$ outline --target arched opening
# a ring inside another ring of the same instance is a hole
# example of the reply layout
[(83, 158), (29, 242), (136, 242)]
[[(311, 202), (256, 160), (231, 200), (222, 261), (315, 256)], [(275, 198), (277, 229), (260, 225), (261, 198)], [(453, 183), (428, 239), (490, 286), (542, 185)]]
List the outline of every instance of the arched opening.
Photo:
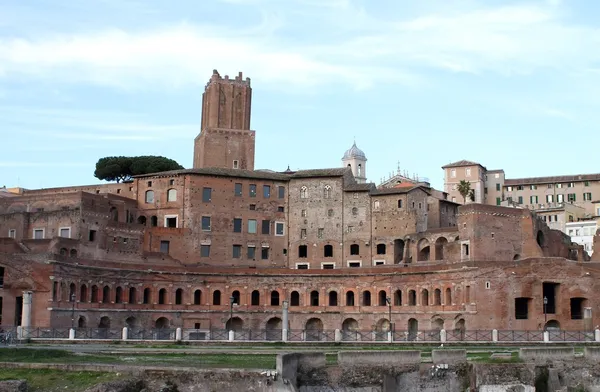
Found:
[(446, 288), (445, 295), (445, 305), (447, 306), (452, 305), (452, 295), (451, 290), (450, 288)]
[(402, 262), (404, 257), (405, 244), (404, 240), (400, 239), (395, 239), (394, 242), (394, 264), (398, 264)]
[(76, 298), (76, 285), (73, 283), (72, 282), (69, 286), (69, 294), (68, 301), (71, 302), (75, 302)]
[(439, 289), (435, 289), (434, 292), (434, 306), (441, 306), (442, 302), (441, 295), (441, 290)]
[(413, 341), (417, 340), (419, 325), (418, 327), (418, 322), (415, 318), (410, 318), (408, 321), (408, 337), (407, 337), (409, 341)]
[(135, 317), (131, 316), (129, 317), (127, 317), (125, 321), (125, 326), (129, 329), (137, 329), (140, 327), (139, 324), (138, 320)]
[(240, 331), (243, 329), (244, 324), (242, 319), (238, 317), (234, 317), (230, 319), (229, 319), (226, 324), (226, 328), (227, 330)]
[(215, 290), (213, 293), (213, 305), (221, 305), (221, 293), (219, 290)]
[(310, 294), (310, 306), (319, 306), (319, 292), (315, 290), (312, 290)]
[(440, 340), (441, 336), (440, 331), (444, 329), (444, 320), (438, 317), (434, 317), (431, 322), (431, 330), (429, 338), (431, 339)]
[(251, 306), (259, 306), (260, 304), (260, 293), (258, 290), (254, 290), (251, 294)]
[(376, 331), (381, 332), (386, 332), (390, 331), (390, 323), (388, 319), (384, 318), (383, 318), (379, 320), (378, 321), (375, 326)]
[(300, 306), (300, 296), (298, 292), (296, 291), (292, 291), (290, 298), (290, 306)]
[(462, 317), (456, 321), (454, 331), (455, 336), (461, 341), (465, 339), (466, 325), (465, 321)]
[(378, 294), (378, 305), (381, 306), (386, 306), (387, 304), (387, 294), (384, 290), (380, 290)]
[(324, 257), (333, 257), (333, 246), (331, 245), (325, 245), (324, 248)]
[(80, 288), (80, 296), (79, 301), (82, 302), (87, 302), (88, 298), (88, 293), (87, 286), (85, 285), (81, 285)]
[(138, 224), (143, 225), (145, 226), (147, 221), (146, 217), (142, 215), (138, 217), (137, 222)]
[(408, 305), (411, 306), (416, 306), (416, 291), (414, 290), (409, 290), (408, 294), (408, 298), (409, 302)]
[(329, 294), (329, 306), (337, 306), (338, 304), (338, 295), (336, 291), (330, 291)]
[(118, 286), (116, 289), (115, 294), (115, 303), (118, 304), (122, 303), (122, 296), (123, 292), (122, 287)]
[(271, 306), (279, 306), (280, 304), (280, 296), (278, 291), (274, 290), (271, 293), (271, 299), (270, 297)]
[(545, 325), (545, 330), (552, 332), (559, 331), (560, 329), (560, 323), (556, 320), (549, 320)]
[(423, 289), (421, 295), (421, 306), (428, 306), (429, 304), (429, 293), (427, 289)]
[(150, 190), (149, 190), (145, 192), (145, 203), (152, 204), (150, 203), (154, 203), (154, 191)]
[(444, 237), (440, 237), (436, 240), (435, 247), (435, 260), (443, 260), (444, 258), (444, 248), (448, 242), (448, 240)]
[(342, 326), (342, 339), (347, 340), (356, 340), (358, 336), (356, 332), (359, 330), (359, 326), (357, 321), (353, 318), (348, 318), (343, 321)]
[(150, 298), (151, 292), (149, 288), (145, 288), (143, 292), (143, 304), (149, 304), (150, 302)]
[(519, 254), (515, 254), (513, 258), (513, 262), (514, 261), (520, 260), (520, 256)]
[(95, 285), (93, 285), (91, 289), (91, 302), (94, 303), (98, 302), (98, 287)]
[(77, 256), (77, 250), (75, 249), (71, 249), (70, 252), (70, 257), (72, 258), (76, 258)]
[(165, 304), (166, 302), (166, 298), (167, 294), (166, 289), (163, 288), (159, 290), (158, 300), (158, 304)]
[(87, 319), (83, 316), (79, 316), (77, 324), (78, 328), (87, 328)]
[(358, 168), (357, 173), (358, 171), (358, 177), (361, 177), (363, 173), (362, 166), (362, 164), (358, 164)]
[(350, 291), (346, 292), (346, 306), (355, 306), (355, 295), (353, 291)]
[(173, 202), (177, 200), (177, 193), (176, 189), (169, 189), (167, 192), (167, 201), (169, 202)]
[(377, 254), (380, 255), (385, 255), (386, 253), (386, 245), (384, 244), (377, 244), (376, 251)]
[(137, 297), (136, 299), (137, 293), (137, 291), (135, 287), (130, 287), (129, 290), (128, 303), (131, 304), (135, 304), (137, 301)]
[(103, 316), (100, 320), (97, 328), (106, 329), (110, 328), (111, 322), (109, 317), (107, 316)]
[(370, 291), (364, 291), (363, 294), (363, 298), (362, 305), (365, 306), (371, 306), (371, 295)]
[(66, 248), (60, 248), (59, 253), (62, 256), (67, 256), (68, 254), (68, 249)]
[(357, 207), (353, 207), (351, 211), (353, 216), (357, 216), (358, 214), (358, 209)]
[(158, 223), (158, 219), (157, 216), (152, 216), (150, 220), (151, 226), (152, 227), (157, 227)]
[(394, 306), (402, 306), (402, 291), (399, 289), (397, 289), (394, 294)]
[(307, 341), (317, 341), (321, 340), (322, 335), (323, 331), (323, 323), (321, 319), (315, 318), (310, 318), (305, 325), (305, 335)]
[(175, 293), (175, 303), (176, 305), (180, 305), (182, 304), (183, 296), (183, 290), (184, 289), (178, 288)]
[(417, 260), (420, 261), (429, 261), (430, 259), (430, 249), (429, 242), (427, 239), (423, 238), (418, 243), (418, 251)]
[(542, 247), (545, 245), (544, 240), (545, 240), (543, 232), (540, 230), (538, 230), (536, 238), (536, 240), (539, 246)]
[(358, 244), (351, 244), (350, 247), (350, 255), (359, 255), (359, 250), (360, 248)]
[(236, 305), (240, 305), (240, 293), (238, 290), (234, 290), (232, 293), (231, 297), (233, 298), (232, 301), (233, 304)]
[(118, 222), (119, 220), (119, 216), (118, 211), (116, 207), (111, 207), (110, 210), (110, 216), (112, 221)]
[(282, 320), (278, 317), (273, 317), (267, 321), (266, 326), (266, 340), (272, 341), (276, 341), (281, 340), (282, 336), (282, 330), (283, 325)]
[(104, 286), (103, 291), (103, 295), (102, 302), (105, 303), (109, 303), (110, 301), (110, 287), (108, 286)]
[(202, 291), (199, 289), (198, 289), (194, 291), (194, 305), (201, 305), (202, 295)]
[(170, 320), (165, 317), (159, 317), (155, 322), (155, 328), (158, 329), (165, 329), (170, 327)]

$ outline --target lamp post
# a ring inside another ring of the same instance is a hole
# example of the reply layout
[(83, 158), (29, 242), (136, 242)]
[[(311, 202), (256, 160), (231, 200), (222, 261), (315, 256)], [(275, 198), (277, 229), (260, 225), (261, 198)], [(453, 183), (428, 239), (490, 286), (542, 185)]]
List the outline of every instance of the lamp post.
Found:
[(232, 296), (230, 298), (230, 321), (229, 319), (230, 325), (230, 330), (233, 330), (233, 323), (232, 319), (233, 309), (233, 305), (235, 298), (236, 297)]
[(390, 326), (390, 332), (393, 332), (393, 325), (391, 315), (392, 306), (392, 302), (391, 297), (386, 297), (386, 301), (388, 305), (388, 314)]
[(72, 303), (71, 321), (71, 328), (74, 328), (74, 312), (76, 296), (75, 293), (71, 293), (70, 300)]
[(547, 318), (547, 309), (548, 299), (545, 295), (543, 298), (543, 302), (544, 320), (544, 331), (546, 330)]

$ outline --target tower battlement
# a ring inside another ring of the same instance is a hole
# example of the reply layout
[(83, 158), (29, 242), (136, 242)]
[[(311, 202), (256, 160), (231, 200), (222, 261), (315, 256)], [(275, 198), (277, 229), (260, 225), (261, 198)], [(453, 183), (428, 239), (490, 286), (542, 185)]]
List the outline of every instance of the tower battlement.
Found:
[(243, 78), (243, 72), (240, 71), (237, 76), (233, 79), (230, 78), (228, 74), (223, 77), (219, 74), (218, 70), (214, 69), (212, 75), (210, 79), (204, 88), (208, 88), (211, 84), (216, 83), (223, 83), (238, 84), (244, 86), (251, 87), (251, 80), (249, 77)]

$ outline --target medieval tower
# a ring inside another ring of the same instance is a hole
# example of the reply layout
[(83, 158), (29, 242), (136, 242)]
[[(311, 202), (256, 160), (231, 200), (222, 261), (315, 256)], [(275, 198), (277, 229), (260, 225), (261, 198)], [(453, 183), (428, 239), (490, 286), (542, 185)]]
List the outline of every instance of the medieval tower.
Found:
[(226, 75), (223, 79), (215, 69), (211, 78), (206, 86), (202, 101), (202, 116), (200, 133), (195, 139), (193, 168), (204, 168), (211, 167), (250, 170), (254, 170), (255, 138), (255, 132), (250, 130), (251, 104), (252, 91), (249, 78), (243, 79), (241, 71), (233, 80)]

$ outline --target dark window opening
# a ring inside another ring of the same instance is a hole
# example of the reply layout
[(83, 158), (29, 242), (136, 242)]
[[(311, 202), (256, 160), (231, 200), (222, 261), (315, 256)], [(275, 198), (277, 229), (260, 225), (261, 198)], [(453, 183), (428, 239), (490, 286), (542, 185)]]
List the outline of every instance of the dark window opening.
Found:
[(232, 252), (232, 258), (241, 258), (241, 252), (242, 246), (240, 245), (233, 245)]
[(166, 227), (171, 228), (177, 228), (177, 217), (167, 217), (166, 220)]
[(233, 299), (232, 304), (239, 305), (240, 305), (240, 292), (237, 290), (236, 290), (232, 292), (232, 295)]
[(161, 241), (160, 244), (160, 252), (164, 254), (169, 254), (170, 241)]
[(291, 294), (290, 301), (290, 306), (300, 306), (300, 296), (298, 292), (297, 291), (293, 291)]
[(329, 294), (329, 306), (337, 306), (338, 304), (338, 297), (337, 292), (333, 291), (332, 290)]
[(576, 297), (574, 298), (570, 298), (570, 307), (571, 319), (576, 320), (584, 319), (583, 318), (583, 314), (584, 302), (587, 298), (582, 298)]
[(266, 198), (270, 198), (271, 188), (269, 185), (263, 185), (263, 197)]
[(238, 218), (234, 218), (233, 223), (233, 232), (237, 233), (241, 233), (242, 231), (242, 219)]
[(270, 229), (271, 221), (269, 220), (262, 220), (262, 234), (267, 235), (271, 234), (270, 233)]
[(166, 302), (166, 297), (167, 293), (165, 288), (159, 290), (158, 300), (158, 304), (165, 304)]
[(264, 261), (265, 260), (269, 259), (269, 248), (263, 247), (261, 253), (261, 257)]
[(546, 314), (556, 314), (556, 296), (558, 289), (559, 284), (550, 282), (543, 282), (543, 299), (542, 297), (543, 313)]
[(249, 187), (249, 197), (256, 197), (257, 188), (256, 184), (250, 184)]
[(212, 198), (212, 188), (204, 187), (203, 190), (202, 197), (202, 201), (205, 203), (211, 202)]
[(255, 259), (255, 250), (256, 248), (252, 246), (252, 247), (249, 246), (247, 250), (247, 258), (250, 259)]
[(285, 196), (285, 187), (281, 186), (279, 186), (278, 189), (278, 197), (279, 199), (283, 199)]
[(242, 184), (240, 183), (235, 183), (234, 188), (234, 195), (237, 196), (242, 196)]
[(325, 245), (324, 248), (324, 257), (333, 257), (333, 246), (331, 245)]
[(334, 269), (334, 264), (323, 264), (323, 269)]
[(371, 295), (370, 291), (367, 291), (363, 292), (363, 298), (362, 305), (365, 306), (371, 306)]
[(386, 245), (384, 244), (377, 244), (377, 254), (380, 255), (385, 255), (386, 253)]
[(149, 288), (145, 288), (143, 292), (143, 304), (149, 304), (150, 302), (150, 290)]
[(201, 257), (210, 257), (210, 245), (201, 245)]
[(379, 293), (378, 298), (378, 305), (381, 306), (386, 306), (387, 304), (387, 294), (385, 291), (381, 290)]
[(528, 319), (530, 298), (515, 298), (515, 319), (520, 320), (524, 320)]
[(319, 306), (319, 295), (318, 291), (312, 291), (310, 294), (310, 305), (313, 306)]
[(278, 212), (284, 212), (285, 210), (283, 206), (278, 206)]
[(218, 290), (217, 290), (213, 292), (213, 305), (221, 305), (221, 292)]
[(251, 294), (251, 306), (259, 306), (260, 304), (260, 294), (258, 290), (254, 290)]
[(157, 216), (152, 216), (151, 219), (151, 227), (157, 227), (158, 223), (158, 219)]
[(91, 242), (95, 241), (96, 237), (96, 230), (89, 230), (88, 236), (88, 240)]
[(201, 303), (202, 294), (201, 290), (197, 289), (199, 290), (195, 290), (194, 295), (194, 304), (196, 305), (200, 305)]
[(298, 248), (298, 257), (301, 258), (307, 258), (307, 249), (308, 249), (307, 245), (300, 245)]
[(205, 216), (203, 216), (201, 220), (202, 230), (205, 231), (211, 231), (211, 217)]
[(405, 242), (401, 239), (398, 239), (394, 240), (394, 263), (397, 264), (403, 261), (404, 255)]
[(280, 299), (279, 298), (279, 292), (277, 291), (272, 291), (271, 294), (271, 306), (279, 306)]
[(352, 244), (350, 247), (350, 254), (353, 255), (359, 255), (359, 245), (357, 244)]
[(183, 290), (181, 289), (177, 289), (175, 293), (175, 304), (177, 305), (181, 305), (183, 300)]
[(346, 293), (346, 306), (355, 306), (354, 292), (350, 291)]
[(349, 262), (349, 264), (348, 264), (350, 268), (356, 268), (361, 267), (361, 263), (359, 262)]

